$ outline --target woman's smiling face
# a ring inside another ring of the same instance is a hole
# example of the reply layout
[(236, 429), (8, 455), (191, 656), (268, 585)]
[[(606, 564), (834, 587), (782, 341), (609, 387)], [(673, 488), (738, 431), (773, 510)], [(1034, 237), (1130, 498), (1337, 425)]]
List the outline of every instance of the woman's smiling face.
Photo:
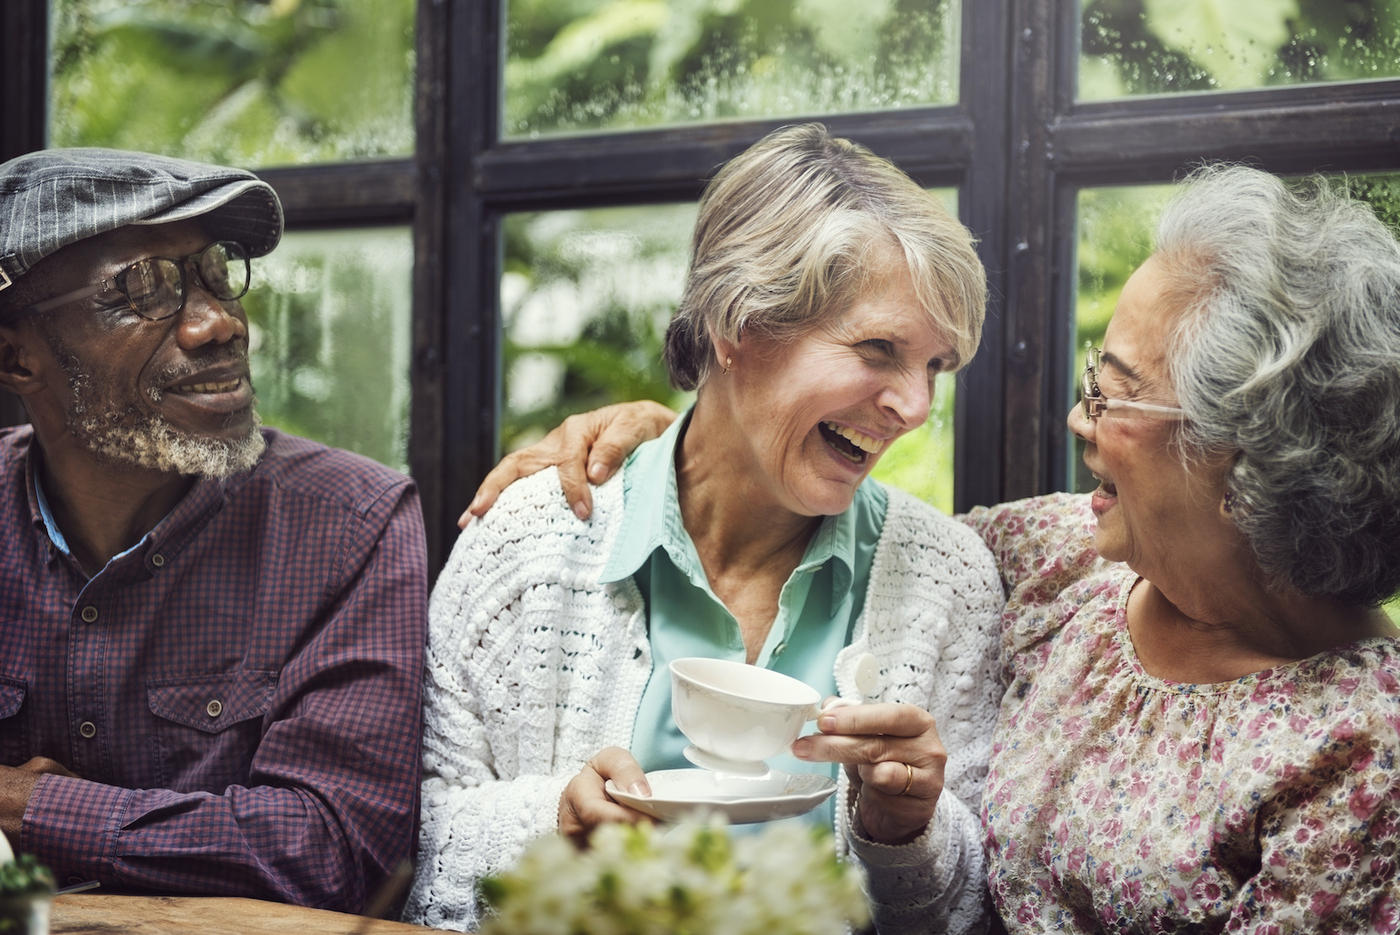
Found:
[(902, 262), (888, 264), (871, 289), (842, 315), (793, 339), (745, 336), (737, 346), (717, 347), (721, 362), (730, 357), (730, 373), (716, 372), (706, 385), (729, 397), (737, 433), (723, 444), (737, 446), (740, 462), (750, 462), (758, 475), (744, 478), (765, 488), (774, 504), (805, 516), (834, 515), (850, 507), (856, 487), (866, 478), (882, 453), (897, 438), (923, 423), (929, 414), (935, 376), (952, 365), (955, 352), (916, 297), (910, 275)]
[[(1095, 548), (1106, 559), (1125, 562), (1149, 579), (1174, 572), (1189, 557), (1209, 552), (1211, 539), (1222, 531), (1219, 512), (1229, 457), (1201, 456), (1186, 464), (1175, 438), (1174, 422), (1130, 417), (1087, 419), (1077, 404), (1068, 414), (1068, 427), (1086, 441), (1084, 462), (1101, 484), (1091, 497), (1097, 520)], [(1150, 257), (1126, 282), (1105, 336), (1098, 380), (1102, 393), (1108, 397), (1167, 406), (1178, 405), (1170, 383), (1166, 354), (1183, 313), (1168, 297), (1168, 271), (1160, 258)]]

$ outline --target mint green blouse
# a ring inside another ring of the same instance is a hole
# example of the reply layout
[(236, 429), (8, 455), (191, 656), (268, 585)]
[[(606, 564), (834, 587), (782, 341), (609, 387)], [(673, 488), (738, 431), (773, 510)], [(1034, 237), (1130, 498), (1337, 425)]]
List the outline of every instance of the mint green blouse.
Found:
[[(631, 751), (645, 771), (693, 767), (682, 752), (688, 743), (672, 719), (669, 661), (693, 655), (744, 662), (745, 650), (739, 625), (712, 590), (692, 540), (683, 526), (678, 497), (674, 454), (691, 419), (688, 411), (659, 438), (637, 448), (623, 469), (624, 512), (622, 526), (600, 580), (612, 583), (633, 576), (646, 602), (653, 666), (633, 729)], [(835, 694), (834, 667), (837, 653), (850, 642), (856, 621), (862, 610), (874, 555), (887, 507), (887, 496), (880, 484), (867, 481), (857, 489), (852, 505), (841, 514), (825, 517), (781, 591), (777, 615), (755, 663), (801, 680), (825, 696)], [(771, 768), (797, 773), (822, 772), (835, 778), (838, 764), (809, 763), (786, 754), (768, 761)], [(831, 828), (834, 803), (829, 799), (806, 818)]]

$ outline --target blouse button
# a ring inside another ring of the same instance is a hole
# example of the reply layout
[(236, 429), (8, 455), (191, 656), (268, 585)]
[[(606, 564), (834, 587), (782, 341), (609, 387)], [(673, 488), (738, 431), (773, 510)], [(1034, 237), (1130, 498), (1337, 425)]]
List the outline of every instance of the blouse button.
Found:
[(93, 738), (97, 731), (96, 725), (90, 721), (85, 721), (80, 724), (79, 731), (82, 737), (89, 739)]
[(211, 718), (218, 718), (222, 712), (222, 703), (217, 699), (209, 701), (206, 707), (206, 713)]
[(82, 609), (81, 614), (82, 620), (87, 623), (94, 623), (98, 618), (98, 610), (95, 606), (89, 605)]

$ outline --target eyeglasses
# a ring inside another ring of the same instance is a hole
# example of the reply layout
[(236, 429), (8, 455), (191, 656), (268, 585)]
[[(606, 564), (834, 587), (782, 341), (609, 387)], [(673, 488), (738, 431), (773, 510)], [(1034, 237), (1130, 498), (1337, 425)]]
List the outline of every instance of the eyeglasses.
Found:
[(1084, 417), (1092, 422), (1105, 415), (1121, 418), (1139, 418), (1163, 421), (1177, 421), (1186, 419), (1185, 411), (1178, 408), (1111, 398), (1103, 396), (1098, 385), (1100, 349), (1089, 346), (1086, 355), (1086, 366), (1081, 378), (1081, 401)]
[(250, 262), (247, 248), (234, 241), (217, 241), (199, 252), (182, 258), (152, 257), (140, 260), (117, 273), (112, 278), (46, 300), (21, 310), (15, 316), (42, 312), (101, 293), (116, 291), (122, 295), (133, 312), (149, 321), (160, 321), (177, 315), (184, 307), (188, 293), (187, 272), (192, 261), (198, 283), (219, 301), (234, 301), (247, 293), (250, 282)]

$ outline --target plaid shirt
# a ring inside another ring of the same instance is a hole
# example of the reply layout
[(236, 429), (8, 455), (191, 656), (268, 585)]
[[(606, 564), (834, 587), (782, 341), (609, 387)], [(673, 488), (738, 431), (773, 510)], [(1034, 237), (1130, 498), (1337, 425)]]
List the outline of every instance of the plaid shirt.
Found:
[(264, 428), (268, 449), (253, 471), (222, 481), (202, 480), (149, 535), (90, 579), (50, 539), (32, 489), (37, 449), (28, 426), (0, 432), (0, 616), (0, 763), (16, 766), (35, 756), (51, 757), (83, 779), (44, 775), (25, 812), (19, 849), (34, 853), (64, 881), (96, 879), (109, 889), (255, 897), (357, 912), (400, 860), (413, 857), (421, 763), (421, 685), (426, 614), (426, 558), (420, 504), (411, 480), (362, 458)]

